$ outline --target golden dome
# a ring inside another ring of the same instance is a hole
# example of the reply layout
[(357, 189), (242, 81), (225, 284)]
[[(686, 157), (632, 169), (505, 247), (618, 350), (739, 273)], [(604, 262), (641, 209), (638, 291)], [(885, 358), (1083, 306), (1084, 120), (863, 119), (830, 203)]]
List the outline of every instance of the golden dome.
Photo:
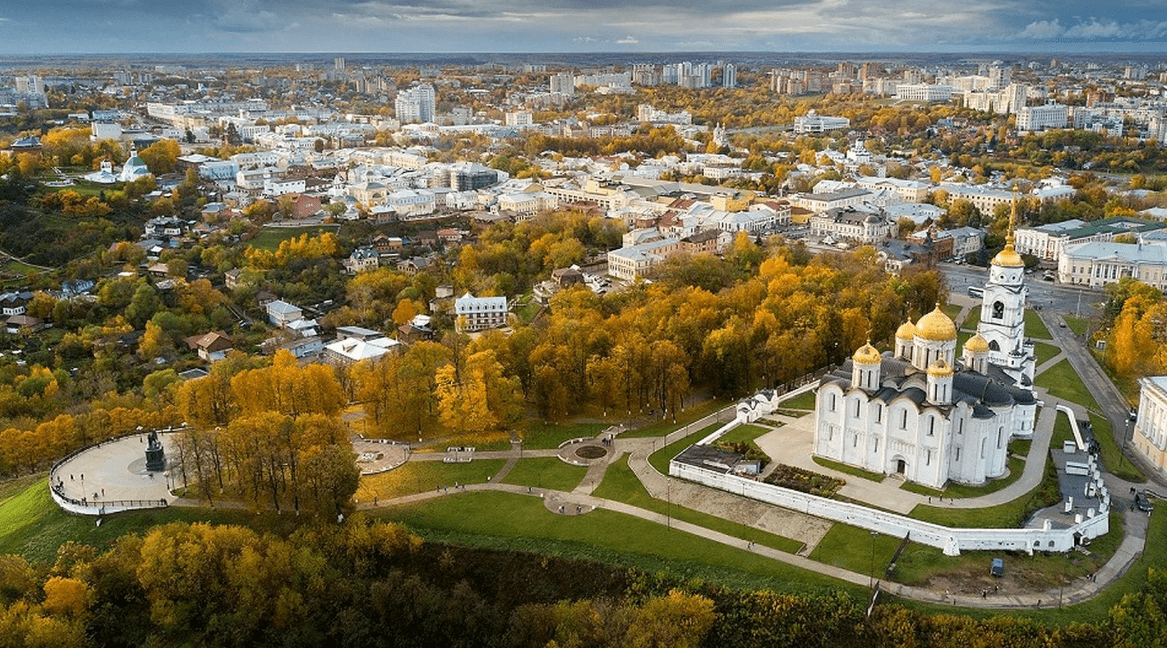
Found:
[(864, 364), (877, 364), (881, 362), (882, 358), (878, 351), (868, 342), (858, 349), (852, 357), (854, 362)]
[(916, 335), (926, 340), (939, 341), (954, 341), (957, 337), (957, 332), (953, 320), (940, 310), (939, 303), (934, 310), (920, 318), (916, 325)]
[(931, 364), (927, 370), (927, 374), (932, 377), (944, 378), (945, 377), (951, 377), (954, 372), (952, 366), (947, 363), (943, 358), (939, 358)]
[(1024, 262), (1020, 255), (1015, 251), (1012, 234), (1007, 239), (1007, 245), (992, 260), (993, 265), (1005, 267), (1024, 267)]
[(970, 352), (977, 353), (985, 353), (989, 352), (990, 348), (987, 340), (977, 333), (964, 343), (964, 349)]
[(916, 326), (909, 320), (900, 326), (895, 333), (895, 337), (899, 339), (911, 339), (916, 335), (917, 331)]

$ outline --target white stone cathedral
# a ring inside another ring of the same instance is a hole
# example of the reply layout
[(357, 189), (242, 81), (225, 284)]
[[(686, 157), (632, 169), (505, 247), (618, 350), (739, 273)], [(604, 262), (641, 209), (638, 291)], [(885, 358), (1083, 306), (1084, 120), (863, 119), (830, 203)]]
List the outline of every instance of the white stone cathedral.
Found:
[(906, 321), (896, 332), (894, 353), (881, 354), (867, 343), (846, 363), (823, 378), (816, 393), (814, 453), (820, 456), (877, 473), (901, 475), (904, 479), (940, 489), (949, 481), (975, 485), (1006, 475), (1007, 445), (1012, 438), (1032, 438), (1037, 403), (1031, 390), (1035, 364), (1033, 343), (1024, 338), (1024, 315), (1027, 290), (1023, 281), (1024, 264), (1014, 248), (1012, 226), (1004, 249), (993, 259), (984, 293), (978, 332), (964, 344), (962, 359), (956, 360), (957, 332), (954, 322), (937, 307), (914, 324)]

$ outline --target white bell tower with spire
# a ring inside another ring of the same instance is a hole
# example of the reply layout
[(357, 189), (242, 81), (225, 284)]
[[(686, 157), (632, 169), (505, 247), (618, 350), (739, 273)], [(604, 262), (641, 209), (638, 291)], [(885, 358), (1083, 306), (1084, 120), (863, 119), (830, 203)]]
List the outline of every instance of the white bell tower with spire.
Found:
[(984, 289), (981, 315), (977, 331), (989, 344), (989, 363), (1000, 367), (1018, 383), (1023, 382), (1022, 376), (1026, 376), (1031, 384), (1034, 375), (1035, 359), (1032, 342), (1026, 341), (1024, 318), (1028, 289), (1024, 282), (1024, 261), (1014, 248), (1014, 233), (1017, 211), (1017, 199), (1015, 193), (1005, 248), (992, 259), (988, 280)]

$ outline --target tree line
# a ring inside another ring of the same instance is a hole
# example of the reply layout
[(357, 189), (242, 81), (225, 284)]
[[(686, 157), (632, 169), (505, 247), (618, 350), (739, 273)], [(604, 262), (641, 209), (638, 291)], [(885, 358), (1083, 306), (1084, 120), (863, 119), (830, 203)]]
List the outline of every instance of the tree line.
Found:
[(984, 618), (921, 612), (894, 604), (876, 606), (868, 619), (862, 601), (836, 590), (784, 592), (739, 589), (579, 560), (427, 543), (405, 528), (356, 516), (342, 525), (307, 524), (281, 536), (240, 527), (176, 523), (154, 528), (143, 536), (126, 535), (102, 551), (72, 541), (61, 545), (53, 565), (32, 565), (17, 555), (0, 556), (0, 645), (42, 647), (167, 645), (238, 646), (432, 646), (520, 648), (644, 647), (807, 648), (864, 645), (883, 648), (914, 646), (1008, 648), (1017, 646), (1141, 648), (1160, 645), (1167, 629), (1167, 577), (1152, 568), (1143, 587), (1123, 597), (1102, 621), (1053, 627), (1034, 620), (1002, 615)]

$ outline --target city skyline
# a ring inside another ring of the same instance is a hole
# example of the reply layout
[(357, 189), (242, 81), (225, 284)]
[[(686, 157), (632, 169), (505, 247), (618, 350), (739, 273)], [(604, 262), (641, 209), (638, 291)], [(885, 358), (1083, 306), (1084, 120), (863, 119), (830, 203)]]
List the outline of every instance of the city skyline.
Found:
[(300, 0), (195, 0), (191, 2), (126, 0), (51, 1), (0, 8), (0, 55), (258, 52), (568, 52), (772, 51), (789, 52), (975, 52), (1156, 53), (1167, 40), (1167, 20), (1155, 19), (1167, 14), (1167, 0), (1148, 0), (1120, 5), (1099, 5), (1078, 0), (1063, 3), (980, 0), (948, 4), (907, 0), (890, 10), (886, 4), (864, 0), (727, 0), (650, 4), (619, 1), (548, 0), (536, 6), (512, 0), (401, 0), (397, 2)]

